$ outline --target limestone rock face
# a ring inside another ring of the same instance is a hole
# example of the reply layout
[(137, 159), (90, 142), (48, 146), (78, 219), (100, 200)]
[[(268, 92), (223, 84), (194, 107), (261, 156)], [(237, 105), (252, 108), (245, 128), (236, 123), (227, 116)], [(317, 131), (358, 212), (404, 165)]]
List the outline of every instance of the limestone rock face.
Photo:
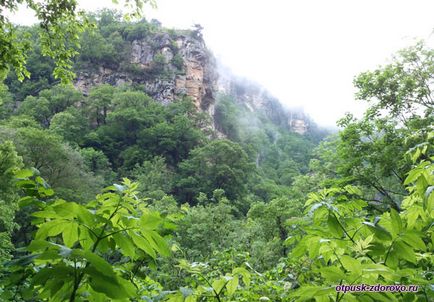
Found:
[(214, 115), (217, 93), (224, 93), (232, 96), (238, 102), (244, 104), (250, 111), (262, 111), (274, 123), (296, 133), (304, 134), (308, 131), (310, 126), (307, 118), (301, 111), (285, 109), (279, 101), (259, 85), (248, 80), (237, 78), (233, 74), (216, 63), (216, 59), (207, 49), (200, 33), (193, 31), (177, 31), (167, 32), (162, 30), (152, 34), (148, 34), (145, 38), (128, 42), (128, 50), (122, 64), (116, 68), (100, 66), (93, 66), (92, 70), (84, 70), (79, 72), (75, 85), (86, 95), (92, 86), (104, 83), (117, 86), (125, 84), (140, 85), (147, 94), (157, 101), (163, 104), (168, 104), (179, 98), (186, 96), (190, 97), (198, 110), (205, 112), (210, 116), (217, 137), (223, 137), (223, 134), (218, 132), (219, 126), (214, 124)]
[(98, 66), (96, 71), (79, 73), (75, 85), (87, 95), (91, 86), (105, 83), (118, 86), (124, 84), (142, 84), (145, 92), (160, 103), (167, 104), (180, 97), (187, 96), (192, 98), (198, 110), (209, 111), (215, 99), (214, 94), (216, 90), (217, 76), (214, 57), (207, 50), (201, 37), (190, 34), (169, 34), (164, 32), (151, 35), (142, 40), (135, 40), (131, 42), (129, 57), (124, 65), (115, 70)]
[(251, 81), (233, 76), (230, 71), (220, 66), (220, 74), (218, 82), (218, 90), (222, 93), (232, 96), (239, 103), (245, 105), (251, 112), (262, 112), (275, 124), (286, 128), (290, 131), (303, 135), (310, 130), (310, 124), (308, 116), (299, 108), (291, 108), (291, 109), (283, 107), (277, 98), (273, 97), (270, 93), (258, 84)]

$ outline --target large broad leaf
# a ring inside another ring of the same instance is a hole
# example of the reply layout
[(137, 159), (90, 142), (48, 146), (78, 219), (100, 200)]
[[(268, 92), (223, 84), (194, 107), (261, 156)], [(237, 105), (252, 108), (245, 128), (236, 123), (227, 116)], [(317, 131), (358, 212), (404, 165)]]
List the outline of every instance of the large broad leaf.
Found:
[(58, 217), (69, 218), (73, 218), (76, 216), (77, 208), (77, 204), (73, 202), (63, 202), (52, 207), (55, 212), (60, 216)]
[(77, 216), (78, 220), (86, 225), (90, 227), (93, 224), (94, 220), (94, 214), (93, 214), (86, 208), (82, 206), (77, 204), (76, 208)]
[(72, 253), (73, 256), (78, 256), (83, 258), (87, 260), (99, 273), (109, 277), (114, 278), (116, 275), (111, 265), (105, 260), (101, 257), (96, 254), (89, 251), (78, 250), (74, 250)]
[(366, 221), (362, 223), (365, 224), (370, 230), (374, 232), (377, 238), (381, 240), (392, 240), (392, 236), (391, 235), (387, 230), (380, 226), (376, 224), (370, 222), (366, 222)]
[(126, 299), (131, 296), (125, 287), (121, 284), (116, 276), (109, 276), (101, 274), (97, 270), (90, 268), (86, 268), (85, 272), (90, 276), (89, 283), (93, 290), (97, 292), (104, 293), (108, 297), (112, 299)]
[(228, 281), (224, 278), (219, 278), (221, 279), (214, 280), (212, 284), (212, 286), (215, 291), (215, 292), (220, 293), (221, 291)]
[(416, 256), (412, 248), (403, 242), (401, 241), (397, 241), (394, 246), (394, 248), (396, 251), (399, 257), (399, 258), (404, 259), (410, 262), (415, 263), (416, 263)]
[(155, 259), (156, 257), (156, 253), (149, 242), (146, 239), (139, 235), (133, 232), (129, 232), (129, 234), (137, 247), (142, 250), (150, 256)]
[(417, 249), (424, 251), (426, 250), (426, 246), (424, 242), (421, 237), (422, 237), (420, 232), (412, 230), (413, 231), (408, 230), (404, 235), (402, 235), (401, 239), (409, 245)]
[(23, 169), (21, 170), (20, 170), (16, 172), (15, 173), (15, 177), (18, 179), (25, 179), (29, 177), (33, 176), (33, 171), (29, 169)]
[(391, 218), (391, 222), (393, 230), (396, 234), (399, 234), (401, 232), (402, 228), (402, 222), (401, 218), (399, 214), (395, 209), (391, 209), (390, 214)]
[(408, 175), (404, 182), (404, 185), (407, 185), (411, 183), (416, 181), (421, 175), (423, 172), (423, 170), (419, 168), (418, 168), (411, 170)]
[(166, 241), (157, 233), (154, 231), (149, 231), (145, 232), (141, 232), (143, 236), (150, 244), (153, 249), (159, 253), (164, 256), (169, 256), (170, 254), (170, 250), (168, 246)]
[(117, 233), (113, 235), (113, 237), (116, 243), (119, 247), (125, 256), (127, 256), (133, 259), (135, 259), (136, 255), (135, 248), (133, 241), (128, 237), (122, 233)]
[(330, 231), (333, 235), (338, 237), (338, 238), (342, 237), (343, 233), (343, 231), (338, 220), (334, 214), (333, 213), (329, 213), (327, 223)]
[(37, 232), (36, 231), (35, 239), (39, 239), (42, 240), (48, 237), (56, 236), (57, 235), (61, 233), (62, 233), (65, 228), (65, 221), (61, 220), (54, 220), (42, 224), (39, 228)]
[(156, 213), (148, 212), (144, 212), (140, 218), (140, 226), (142, 230), (155, 230), (162, 222), (162, 220), (160, 216)]
[(345, 269), (351, 272), (357, 274), (355, 275), (360, 275), (362, 272), (362, 268), (361, 264), (358, 260), (346, 255), (342, 255), (340, 258), (340, 261), (343, 265)]
[(237, 267), (233, 269), (232, 273), (233, 275), (237, 275), (237, 274), (242, 276), (242, 279), (245, 285), (248, 286), (250, 283), (250, 274), (248, 270), (242, 267)]
[(64, 244), (68, 247), (72, 247), (74, 244), (74, 243), (78, 241), (78, 224), (74, 222), (66, 222), (65, 225), (64, 231), (62, 232), (62, 236)]
[(226, 286), (228, 295), (230, 296), (234, 294), (237, 288), (239, 283), (239, 279), (238, 276), (234, 276), (227, 284)]
[(328, 281), (339, 283), (339, 281), (345, 279), (346, 276), (344, 272), (339, 268), (334, 266), (329, 266), (331, 267), (322, 267), (317, 271)]

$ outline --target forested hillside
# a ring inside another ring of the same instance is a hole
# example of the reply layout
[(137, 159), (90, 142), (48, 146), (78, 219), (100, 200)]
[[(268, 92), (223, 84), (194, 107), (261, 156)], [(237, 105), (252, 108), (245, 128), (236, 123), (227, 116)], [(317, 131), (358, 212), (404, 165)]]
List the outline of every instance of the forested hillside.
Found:
[[(370, 107), (360, 120), (349, 114), (338, 121), (340, 133), (330, 134), (320, 128), (304, 113), (286, 109), (275, 99), (254, 84), (229, 77), (222, 87), (216, 61), (204, 45), (200, 25), (192, 30), (165, 29), (156, 21), (126, 22), (115, 11), (104, 11), (87, 17), (94, 25), (80, 33), (78, 54), (73, 60), (74, 81), (66, 85), (56, 78), (56, 64), (39, 46), (39, 27), (15, 27), (16, 38), (34, 45), (27, 54), (28, 78), (11, 69), (0, 88), (0, 296), (3, 301), (247, 301), (431, 301), (434, 297), (432, 282), (434, 238), (434, 136), (433, 89), (434, 52), (422, 43), (398, 52), (390, 64), (358, 75), (354, 81), (360, 101), (368, 102)], [(335, 286), (356, 284), (419, 285), (417, 292), (337, 292)]]

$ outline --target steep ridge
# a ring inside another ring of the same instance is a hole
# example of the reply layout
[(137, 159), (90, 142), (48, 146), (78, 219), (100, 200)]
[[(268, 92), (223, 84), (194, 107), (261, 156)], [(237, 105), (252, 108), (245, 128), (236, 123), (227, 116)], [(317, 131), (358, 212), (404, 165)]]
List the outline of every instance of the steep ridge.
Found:
[(219, 94), (231, 96), (238, 104), (243, 105), (252, 112), (259, 112), (269, 118), (275, 125), (300, 134), (305, 134), (316, 127), (310, 119), (302, 110), (284, 108), (281, 103), (261, 86), (251, 81), (237, 77), (217, 63), (215, 58), (205, 45), (199, 26), (192, 30), (165, 30), (158, 22), (153, 21), (156, 25), (153, 32), (146, 33), (138, 39), (126, 41), (127, 49), (121, 65), (115, 68), (104, 66), (104, 64), (94, 64), (92, 70), (80, 69), (75, 86), (86, 94), (91, 86), (104, 83), (118, 86), (124, 84), (142, 85), (144, 91), (154, 99), (164, 104), (172, 103), (176, 98), (187, 96), (193, 100), (198, 110), (208, 113), (212, 120), (215, 130), (219, 130), (218, 120), (214, 119), (215, 109)]

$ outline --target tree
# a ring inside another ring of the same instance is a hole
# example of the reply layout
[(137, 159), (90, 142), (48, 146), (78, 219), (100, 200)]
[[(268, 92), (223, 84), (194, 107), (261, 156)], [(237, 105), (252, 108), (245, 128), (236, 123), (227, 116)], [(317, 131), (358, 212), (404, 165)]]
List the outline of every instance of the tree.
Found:
[(242, 248), (244, 243), (242, 238), (244, 229), (242, 225), (242, 221), (237, 219), (234, 215), (236, 209), (224, 195), (223, 190), (215, 190), (212, 195), (209, 201), (205, 195), (199, 196), (200, 204), (194, 207), (188, 208), (184, 217), (179, 223), (176, 240), (185, 251), (188, 256), (188, 260), (195, 261), (202, 259), (209, 259), (215, 250), (220, 249), (222, 250)]
[[(294, 298), (301, 300), (318, 299), (340, 301), (344, 298), (351, 299), (395, 300), (400, 299), (429, 301), (433, 299), (434, 292), (430, 286), (429, 272), (433, 264), (432, 256), (432, 226), (434, 199), (434, 191), (430, 189), (434, 182), (434, 165), (432, 159), (424, 159), (429, 150), (423, 146), (417, 146), (409, 153), (413, 160), (413, 166), (408, 172), (404, 182), (409, 195), (402, 200), (402, 208), (400, 213), (393, 208), (385, 212), (380, 216), (371, 215), (366, 202), (360, 199), (362, 192), (356, 187), (350, 186), (329, 188), (310, 194), (306, 204), (305, 217), (292, 222), (295, 229), (300, 228), (299, 232), (295, 232), (289, 242), (297, 242), (290, 256), (297, 272), (296, 278), (301, 286), (290, 295)], [(359, 292), (355, 286), (351, 292), (341, 292), (334, 290), (337, 284), (343, 285), (366, 284), (375, 284), (400, 285), (417, 284), (419, 288), (412, 292)], [(432, 153), (434, 135), (432, 131), (425, 139)]]
[(83, 99), (83, 95), (72, 86), (58, 85), (40, 92), (38, 97), (28, 96), (20, 105), (18, 109), (18, 114), (23, 114), (31, 116), (41, 123), (41, 125), (48, 128), (50, 125), (51, 119), (55, 114), (60, 113), (73, 106), (77, 106)]
[(74, 107), (70, 107), (65, 111), (57, 113), (51, 118), (49, 130), (61, 137), (72, 145), (76, 145), (77, 146), (81, 144), (88, 130), (87, 121), (80, 111)]
[(159, 156), (149, 161), (145, 161), (140, 165), (137, 164), (132, 172), (132, 176), (136, 179), (139, 184), (138, 189), (142, 194), (143, 196), (154, 197), (161, 196), (171, 191), (173, 186), (173, 172), (169, 170), (167, 166), (163, 157)]
[(215, 189), (223, 189), (228, 199), (234, 200), (243, 196), (246, 192), (247, 188), (247, 184), (250, 174), (254, 172), (254, 167), (248, 160), (247, 155), (238, 144), (227, 140), (215, 140), (202, 147), (195, 148), (191, 153), (188, 159), (180, 163), (179, 167), (180, 171), (179, 178), (176, 185), (179, 200), (194, 203), (200, 192), (206, 193), (210, 198), (212, 193)]
[(14, 221), (15, 213), (18, 208), (18, 195), (15, 186), (15, 174), (22, 166), (22, 159), (16, 153), (13, 143), (10, 141), (6, 141), (0, 144), (0, 263), (9, 258), (9, 254), (13, 249), (11, 241), (11, 234), (17, 226)]
[(15, 104), (10, 94), (6, 85), (2, 84), (0, 84), (0, 119), (4, 119), (8, 117), (12, 114)]
[[(358, 88), (357, 97), (371, 104), (363, 117), (359, 119), (354, 118), (350, 113), (338, 121), (338, 125), (344, 128), (334, 142), (336, 146), (325, 143), (317, 154), (324, 173), (329, 176), (328, 185), (342, 185), (349, 184), (358, 185), (363, 188), (363, 197), (369, 204), (372, 209), (382, 212), (391, 207), (399, 212), (402, 197), (407, 195), (404, 184), (405, 174), (411, 167), (411, 161), (405, 155), (410, 147), (420, 144), (427, 144), (423, 139), (423, 135), (413, 136), (414, 133), (428, 133), (434, 123), (432, 85), (434, 65), (433, 50), (428, 49), (420, 42), (415, 46), (400, 51), (391, 64), (379, 68), (373, 71), (364, 72), (355, 79), (354, 84)], [(327, 172), (323, 167), (329, 167)]]
[[(29, 42), (18, 37), (17, 30), (13, 25), (7, 16), (6, 12), (17, 12), (19, 4), (23, 3), (34, 12), (39, 21), (40, 31), (40, 45), (42, 54), (53, 59), (55, 63), (54, 73), (54, 77), (65, 83), (71, 82), (74, 77), (72, 70), (73, 63), (72, 59), (78, 54), (77, 50), (80, 46), (79, 34), (89, 27), (89, 21), (84, 12), (78, 9), (77, 1), (73, 0), (53, 0), (37, 1), (25, 0), (23, 1), (14, 0), (10, 1), (2, 1), (0, 4), (1, 9), (0, 22), (0, 80), (4, 80), (10, 67), (14, 69), (18, 79), (22, 81), (26, 77), (31, 76), (26, 68), (27, 56), (27, 52), (31, 47)], [(144, 2), (155, 6), (154, 0), (136, 0), (134, 1), (128, 1), (126, 5), (135, 10), (129, 14), (134, 17), (140, 16)]]
[(113, 106), (112, 102), (113, 102), (114, 93), (116, 92), (116, 88), (110, 85), (104, 84), (93, 87), (90, 91), (89, 95), (86, 101), (90, 122), (92, 125), (96, 125), (97, 127), (106, 123), (107, 114), (109, 113)]
[(414, 46), (401, 50), (394, 59), (392, 63), (375, 70), (362, 73), (354, 80), (354, 84), (359, 90), (356, 96), (360, 99), (373, 103), (368, 113), (371, 115), (379, 115), (381, 110), (387, 110), (392, 117), (398, 117), (405, 123), (407, 118), (415, 115), (418, 109), (425, 111), (426, 118), (433, 113), (434, 101), (432, 81), (434, 70), (434, 50), (427, 48), (421, 41)]
[(4, 127), (0, 127), (0, 140), (12, 140), (16, 147), (18, 154), (23, 157), (23, 161), (26, 166), (36, 168), (41, 174), (57, 190), (59, 195), (65, 198), (73, 197), (81, 201), (87, 201), (102, 185), (102, 179), (91, 174), (84, 164), (80, 153), (62, 142), (61, 138), (45, 130), (30, 127), (14, 129)]

